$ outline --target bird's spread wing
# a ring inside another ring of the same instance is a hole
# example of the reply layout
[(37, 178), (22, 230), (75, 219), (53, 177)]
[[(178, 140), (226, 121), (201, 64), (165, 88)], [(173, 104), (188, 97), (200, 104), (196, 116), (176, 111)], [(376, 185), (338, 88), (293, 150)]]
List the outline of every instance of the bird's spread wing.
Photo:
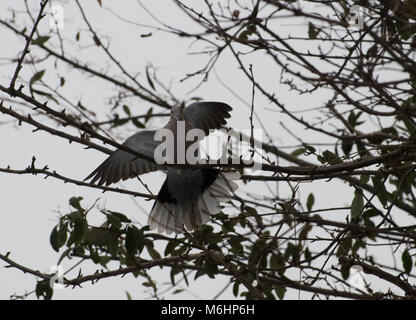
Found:
[[(151, 161), (139, 158), (128, 152), (121, 150), (117, 150), (112, 154), (84, 180), (92, 179), (91, 183), (103, 184), (107, 185), (131, 178), (144, 173), (160, 170), (165, 168)], [(185, 120), (190, 123), (195, 128), (202, 129), (207, 136), (210, 129), (219, 129), (222, 125), (226, 124), (226, 119), (230, 117), (229, 113), (232, 109), (228, 104), (217, 102), (197, 102), (188, 106), (184, 111)], [(137, 152), (153, 159), (155, 149), (162, 142), (154, 140), (155, 130), (143, 130), (128, 138), (123, 144), (128, 147)], [(169, 125), (173, 121), (169, 121), (168, 125), (164, 127), (171, 129)]]
[[(125, 180), (129, 178), (133, 178), (141, 174), (162, 169), (162, 167), (153, 162), (143, 159), (138, 158), (132, 154), (122, 150), (117, 150), (112, 154), (98, 167), (84, 180), (87, 180), (93, 178), (90, 183), (94, 183), (98, 181), (98, 185), (115, 183), (121, 180)], [(155, 148), (162, 142), (154, 140), (155, 130), (143, 130), (129, 137), (123, 144), (124, 145), (139, 153), (153, 158)]]
[(184, 109), (184, 115), (186, 120), (192, 123), (192, 125), (196, 128), (202, 129), (206, 135), (208, 134), (210, 129), (219, 129), (222, 125), (226, 124), (226, 119), (231, 117), (229, 113), (232, 109), (229, 105), (219, 102), (197, 102), (190, 105)]

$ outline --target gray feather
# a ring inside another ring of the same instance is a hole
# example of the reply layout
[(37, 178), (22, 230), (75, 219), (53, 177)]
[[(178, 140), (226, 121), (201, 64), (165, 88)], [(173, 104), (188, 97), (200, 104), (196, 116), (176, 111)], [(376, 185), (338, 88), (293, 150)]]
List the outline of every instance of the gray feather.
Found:
[[(123, 179), (133, 178), (141, 174), (162, 169), (162, 167), (153, 162), (141, 158), (137, 158), (131, 153), (121, 150), (117, 150), (111, 155), (84, 180), (87, 180), (92, 178), (91, 183), (98, 181), (98, 185), (115, 183)], [(160, 142), (154, 140), (155, 130), (143, 130), (129, 137), (123, 144), (124, 145), (141, 154), (153, 158), (155, 149), (159, 144)]]
[(229, 113), (232, 109), (229, 105), (219, 102), (197, 102), (192, 104), (185, 108), (184, 113), (185, 119), (190, 122), (196, 128), (202, 129), (205, 133), (207, 135), (210, 129), (218, 129), (227, 122), (224, 120), (231, 117)]

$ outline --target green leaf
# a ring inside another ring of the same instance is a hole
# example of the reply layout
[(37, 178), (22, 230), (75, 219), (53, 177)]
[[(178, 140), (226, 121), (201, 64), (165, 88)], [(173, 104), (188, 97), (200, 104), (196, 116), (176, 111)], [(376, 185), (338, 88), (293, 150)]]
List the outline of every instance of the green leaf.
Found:
[(53, 249), (57, 252), (59, 252), (58, 235), (58, 226), (55, 226), (51, 233), (50, 238), (50, 243)]
[(239, 40), (246, 41), (248, 38), (247, 31), (245, 30), (241, 32), (239, 36), (238, 35)]
[(106, 246), (110, 237), (112, 237), (115, 233), (115, 231), (109, 229), (97, 228), (93, 227), (89, 229), (87, 234), (85, 238), (85, 242), (92, 245), (102, 247)]
[(269, 261), (270, 267), (270, 268), (274, 270), (275, 271), (281, 268), (282, 267), (284, 267), (283, 258), (273, 253), (272, 253), (270, 257), (270, 263)]
[(184, 280), (187, 286), (189, 287), (189, 283), (188, 278), (183, 268), (181, 270), (183, 277)]
[(37, 81), (41, 80), (44, 74), (45, 74), (45, 70), (40, 70), (42, 71), (39, 71), (33, 75), (30, 81), (30, 86)]
[(189, 249), (188, 245), (185, 244), (179, 248), (175, 250), (175, 255), (179, 255), (183, 254)]
[(60, 227), (58, 231), (58, 246), (61, 247), (64, 245), (67, 239), (68, 224), (67, 222), (60, 226)]
[(239, 288), (240, 283), (237, 281), (235, 281), (233, 287), (232, 292), (233, 290), (233, 294), (236, 298), (238, 296)]
[(341, 147), (343, 151), (346, 156), (350, 156), (349, 155), (352, 149), (353, 145), (353, 141), (350, 139), (343, 139), (341, 145)]
[(378, 47), (377, 44), (375, 44), (369, 48), (366, 53), (367, 58), (375, 57), (376, 56), (378, 51)]
[(410, 273), (412, 269), (413, 264), (412, 263), (412, 259), (411, 255), (410, 255), (408, 250), (407, 249), (403, 252), (402, 257), (402, 261), (404, 270), (407, 274), (411, 274)]
[(124, 125), (125, 124), (129, 122), (129, 119), (120, 120), (118, 114), (115, 114), (115, 118), (113, 120), (112, 128), (113, 128)]
[(364, 174), (360, 176), (360, 183), (364, 184), (368, 183), (368, 182), (370, 178), (370, 176), (366, 174)]
[(218, 265), (213, 260), (208, 258), (205, 262), (205, 268), (204, 268), (207, 275), (211, 278), (215, 278), (215, 276), (218, 272)]
[(373, 183), (374, 189), (375, 189), (377, 193), (376, 194), (379, 200), (383, 205), (384, 206), (386, 206), (387, 202), (388, 202), (389, 194), (384, 185), (383, 180), (384, 180), (381, 175), (373, 175), (371, 179)]
[(48, 281), (44, 280), (37, 282), (36, 288), (35, 290), (37, 298), (43, 297), (45, 300), (49, 300), (51, 299), (53, 294), (53, 290), (50, 286)]
[(147, 243), (146, 246), (146, 248), (149, 254), (153, 260), (157, 260), (161, 258), (161, 255), (154, 249), (152, 244)]
[(82, 219), (83, 220), (78, 220), (73, 223), (73, 230), (68, 240), (67, 246), (70, 246), (75, 243), (81, 243), (84, 239), (88, 231), (88, 225), (86, 220)]
[(305, 155), (311, 154), (315, 154), (316, 152), (316, 148), (315, 148), (312, 146), (305, 144), (303, 144), (303, 146), (306, 150), (308, 152), (305, 152)]
[(351, 250), (352, 242), (351, 238), (347, 238), (347, 239), (342, 240), (340, 244), (336, 253), (336, 256), (339, 257), (341, 256), (348, 255), (349, 251)]
[(371, 208), (363, 212), (362, 216), (366, 219), (377, 216), (381, 216), (382, 214), (378, 209), (374, 208)]
[(249, 216), (257, 216), (258, 214), (256, 209), (252, 207), (248, 206), (244, 206), (245, 211), (247, 212)]
[[(365, 249), (366, 248), (366, 244), (362, 239), (358, 238), (352, 246), (352, 248), (351, 249), (354, 254), (358, 252), (357, 251), (361, 248)], [(368, 236), (370, 235), (369, 233)]]
[(310, 260), (311, 258), (311, 254), (308, 247), (306, 247), (304, 251), (304, 255), (306, 260)]
[(345, 265), (342, 265), (341, 268), (341, 274), (344, 280), (347, 280), (350, 276), (350, 267)]
[(261, 239), (257, 239), (252, 246), (251, 251), (251, 255), (250, 259), (254, 258), (257, 259), (259, 258), (259, 254), (263, 254), (263, 250), (267, 244), (265, 239), (263, 239), (259, 238)]
[(299, 148), (291, 152), (291, 156), (292, 155), (296, 157), (304, 153), (304, 148)]
[(325, 158), (319, 155), (317, 155), (317, 160), (322, 164), (324, 164), (328, 161), (326, 160), (325, 159)]
[(164, 256), (168, 256), (169, 254), (173, 255), (174, 252), (176, 247), (180, 244), (179, 242), (172, 240), (167, 243), (164, 253)]
[(68, 219), (72, 222), (74, 222), (82, 220), (83, 218), (82, 214), (78, 211), (74, 211), (67, 215)]
[(126, 223), (130, 223), (131, 221), (127, 216), (121, 213), (108, 210), (107, 212), (108, 212), (112, 215), (117, 218), (122, 222)]
[(322, 155), (326, 162), (327, 162), (332, 165), (342, 163), (342, 161), (337, 155), (332, 152), (328, 150), (325, 150)]
[(99, 262), (102, 266), (106, 268), (106, 264), (111, 260), (111, 256), (100, 256), (100, 260)]
[(141, 129), (145, 128), (145, 125), (136, 118), (132, 118), (131, 120), (133, 124), (137, 127)]
[(38, 45), (40, 46), (47, 42), (51, 37), (49, 36), (41, 36), (36, 39), (32, 41), (32, 45)]
[(137, 252), (139, 249), (140, 253), (143, 249), (144, 245), (144, 238), (143, 234), (137, 227), (133, 226), (129, 226), (126, 233), (125, 243), (126, 249), (128, 253), (130, 256), (134, 256)]
[(123, 109), (126, 114), (130, 117), (131, 116), (131, 112), (129, 107), (127, 105), (123, 105)]
[(239, 223), (241, 226), (241, 227), (245, 228), (247, 224), (247, 220), (244, 214), (240, 214), (239, 217)]
[(305, 240), (309, 231), (312, 230), (312, 226), (310, 224), (306, 224), (302, 229), (299, 234), (299, 239), (301, 240)]
[(351, 111), (348, 118), (348, 123), (353, 127), (357, 126), (363, 123), (364, 122), (358, 122), (359, 117), (363, 114), (362, 113), (361, 111), (356, 114), (355, 115), (354, 111)]
[(401, 121), (402, 120), (411, 136), (415, 135), (416, 131), (416, 129), (415, 125), (414, 125), (412, 120), (410, 120), (407, 116), (403, 115), (399, 117)]
[(405, 15), (401, 14), (399, 14), (399, 15), (395, 22), (396, 27), (398, 32), (403, 40), (407, 40), (416, 33), (416, 28), (413, 24), (409, 22), (409, 20)]
[(59, 265), (65, 257), (69, 257), (67, 258), (71, 259), (70, 252), (71, 254), (72, 248), (69, 248), (67, 249), (63, 252), (58, 260), (57, 265)]
[(81, 102), (82, 101), (78, 101), (77, 107), (85, 111), (89, 110), (84, 106), (83, 105)]
[(175, 275), (179, 274), (181, 271), (181, 269), (176, 267), (172, 267), (170, 274), (170, 275), (172, 286), (175, 286)]
[(356, 189), (355, 191), (355, 195), (351, 204), (351, 215), (352, 219), (359, 217), (364, 207), (364, 199), (362, 189)]
[(313, 206), (315, 202), (314, 194), (312, 193), (310, 193), (307, 199), (307, 210), (310, 211), (311, 211)]
[(289, 242), (285, 251), (285, 257), (292, 257), (292, 260), (295, 262), (299, 261), (299, 259), (300, 247)]
[(274, 289), (276, 294), (280, 300), (283, 300), (284, 298), (284, 296), (286, 292), (287, 291), (285, 287), (281, 286), (276, 286), (278, 285), (274, 286)]
[(241, 240), (237, 237), (233, 237), (229, 240), (230, 246), (231, 244), (231, 248), (230, 250), (233, 254), (238, 255), (239, 255), (244, 252), (244, 249), (242, 245), (241, 244)]
[(147, 287), (153, 287), (152, 283), (148, 282), (145, 282), (141, 284), (144, 286)]
[(155, 87), (153, 82), (150, 76), (149, 71), (149, 67), (147, 67), (146, 70), (146, 74), (147, 80), (152, 89), (155, 90)]
[(110, 228), (118, 230), (122, 227), (121, 222), (119, 218), (111, 214), (107, 214), (107, 220), (110, 226)]
[(309, 22), (308, 29), (308, 35), (310, 39), (316, 39), (318, 34), (319, 34), (320, 30), (321, 29), (316, 28), (311, 22)]
[(248, 36), (249, 35), (251, 35), (256, 32), (257, 28), (255, 24), (249, 24), (247, 27)]
[(116, 257), (117, 256), (118, 246), (118, 238), (116, 233), (114, 232), (112, 232), (109, 236), (107, 240), (106, 247), (108, 251), (111, 255), (112, 257)]
[(125, 291), (127, 299), (128, 300), (132, 300), (132, 298), (129, 292), (127, 291)]
[(151, 107), (147, 112), (144, 119), (144, 120), (146, 124), (152, 115), (153, 111), (153, 107)]
[(89, 247), (90, 255), (91, 258), (94, 263), (97, 264), (100, 262), (100, 257), (98, 251), (93, 249), (92, 247)]
[(81, 211), (84, 211), (80, 204), (80, 201), (83, 200), (83, 197), (71, 197), (69, 200), (70, 207), (71, 205), (72, 207)]
[(226, 233), (230, 232), (234, 232), (234, 224), (230, 221), (225, 221), (222, 225), (221, 227), (223, 232)]

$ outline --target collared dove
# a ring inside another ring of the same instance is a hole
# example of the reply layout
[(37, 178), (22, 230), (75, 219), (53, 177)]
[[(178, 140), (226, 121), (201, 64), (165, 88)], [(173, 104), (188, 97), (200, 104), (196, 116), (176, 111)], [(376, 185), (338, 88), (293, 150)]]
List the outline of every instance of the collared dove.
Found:
[[(167, 176), (158, 194), (148, 218), (148, 223), (151, 229), (157, 228), (159, 232), (178, 233), (183, 232), (185, 226), (188, 231), (194, 230), (199, 226), (208, 222), (210, 214), (220, 213), (219, 201), (229, 201), (232, 193), (239, 187), (233, 180), (239, 179), (239, 174), (234, 172), (223, 172), (217, 169), (178, 169), (167, 166)], [(226, 123), (226, 119), (230, 117), (229, 113), (232, 109), (228, 104), (217, 102), (196, 102), (183, 109), (179, 107), (173, 107), (169, 121), (162, 129), (167, 129), (171, 131), (175, 139), (175, 164), (177, 159), (178, 153), (176, 142), (178, 125), (183, 124), (187, 133), (191, 129), (201, 129), (204, 135), (208, 135), (210, 129), (218, 129)], [(92, 179), (91, 183), (103, 184), (107, 185), (138, 176), (144, 173), (160, 170), (166, 170), (166, 166), (141, 158), (137, 158), (134, 154), (118, 149), (111, 155), (84, 180)], [(127, 138), (123, 145), (141, 154), (154, 159), (156, 149), (162, 142), (154, 138), (158, 130), (143, 130)], [(190, 144), (186, 142), (186, 150)]]

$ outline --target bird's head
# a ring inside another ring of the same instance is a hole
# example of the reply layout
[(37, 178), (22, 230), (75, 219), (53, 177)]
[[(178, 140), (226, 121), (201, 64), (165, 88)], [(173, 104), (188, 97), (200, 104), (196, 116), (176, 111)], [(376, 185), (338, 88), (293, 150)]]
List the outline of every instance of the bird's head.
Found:
[(175, 118), (174, 119), (179, 121), (181, 120), (184, 120), (183, 113), (183, 108), (179, 106), (173, 106), (171, 110), (171, 118)]

